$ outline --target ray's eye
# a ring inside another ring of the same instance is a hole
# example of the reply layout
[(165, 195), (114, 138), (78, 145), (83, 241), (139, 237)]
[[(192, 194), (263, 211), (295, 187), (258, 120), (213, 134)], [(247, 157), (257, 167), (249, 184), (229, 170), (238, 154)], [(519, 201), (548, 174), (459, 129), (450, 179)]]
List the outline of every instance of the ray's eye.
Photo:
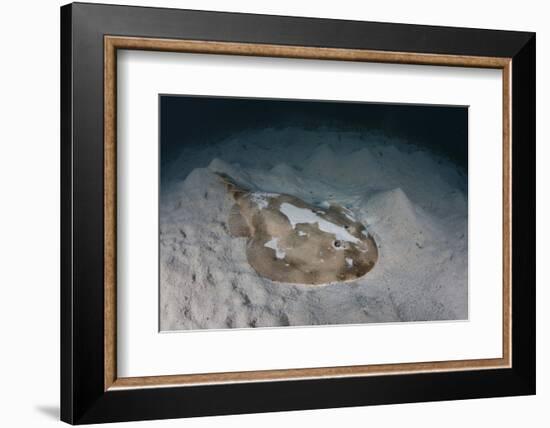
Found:
[(342, 246), (342, 242), (339, 240), (335, 240), (333, 243), (334, 247), (339, 248)]

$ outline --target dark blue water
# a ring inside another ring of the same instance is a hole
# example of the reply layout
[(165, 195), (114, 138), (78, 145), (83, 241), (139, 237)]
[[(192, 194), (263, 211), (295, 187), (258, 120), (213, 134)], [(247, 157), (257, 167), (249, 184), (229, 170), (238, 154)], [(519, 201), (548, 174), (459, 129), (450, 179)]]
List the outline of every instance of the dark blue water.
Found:
[[(311, 130), (322, 128), (345, 132), (350, 131), (362, 133), (378, 132), (425, 149), (450, 160), (467, 174), (468, 162), (468, 108), (461, 106), (444, 106), (370, 103), (290, 100), (164, 95), (160, 97), (160, 132), (161, 176), (164, 181), (166, 166), (183, 154), (218, 145), (223, 139), (242, 132), (271, 128), (280, 129), (288, 127), (296, 127)], [(204, 165), (198, 163), (195, 167), (207, 167), (207, 159)], [(287, 155), (292, 158), (291, 146)]]

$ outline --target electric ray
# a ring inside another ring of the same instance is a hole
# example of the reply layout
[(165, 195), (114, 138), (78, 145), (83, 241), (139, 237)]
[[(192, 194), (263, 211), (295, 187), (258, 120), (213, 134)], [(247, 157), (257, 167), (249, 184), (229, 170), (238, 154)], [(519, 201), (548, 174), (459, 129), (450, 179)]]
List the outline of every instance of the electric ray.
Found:
[(378, 251), (376, 243), (363, 224), (357, 221), (348, 209), (332, 203), (327, 209), (313, 206), (294, 196), (283, 194), (250, 191), (234, 182), (230, 177), (219, 173), (235, 201), (228, 220), (229, 230), (234, 237), (248, 237), (246, 252), (248, 262), (259, 275), (278, 282), (319, 285), (353, 280), (363, 276), (373, 268), (378, 258)]

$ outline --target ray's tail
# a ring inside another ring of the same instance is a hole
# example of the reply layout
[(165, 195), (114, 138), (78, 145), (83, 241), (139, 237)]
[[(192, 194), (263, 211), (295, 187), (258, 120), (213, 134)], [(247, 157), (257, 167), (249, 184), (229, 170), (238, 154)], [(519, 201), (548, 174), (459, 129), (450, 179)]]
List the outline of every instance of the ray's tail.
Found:
[(227, 174), (217, 172), (216, 174), (218, 175), (225, 186), (227, 191), (233, 196), (235, 200), (239, 199), (241, 197), (246, 194), (250, 193), (250, 189), (246, 188), (239, 184)]

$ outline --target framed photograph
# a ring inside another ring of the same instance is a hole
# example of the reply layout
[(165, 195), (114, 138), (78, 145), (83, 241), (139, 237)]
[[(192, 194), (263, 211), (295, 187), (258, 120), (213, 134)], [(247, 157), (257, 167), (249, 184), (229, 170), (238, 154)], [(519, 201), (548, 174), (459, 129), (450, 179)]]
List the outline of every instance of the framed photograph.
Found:
[(61, 420), (75, 424), (535, 394), (535, 37), (534, 33), (75, 3), (61, 8), (61, 249)]

